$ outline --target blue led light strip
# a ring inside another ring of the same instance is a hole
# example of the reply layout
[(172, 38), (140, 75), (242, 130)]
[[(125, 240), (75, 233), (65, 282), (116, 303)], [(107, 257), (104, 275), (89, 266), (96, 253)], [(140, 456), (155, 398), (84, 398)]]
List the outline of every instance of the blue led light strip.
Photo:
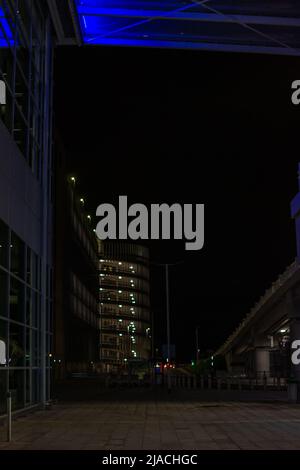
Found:
[(13, 34), (4, 13), (3, 9), (0, 6), (0, 47), (4, 48), (8, 48), (9, 46), (13, 44)]
[[(192, 0), (188, 1), (178, 0), (153, 1), (137, 0), (74, 0), (76, 7), (84, 43), (90, 45), (140, 46), (145, 47), (232, 51), (294, 55), (300, 55), (298, 45), (300, 41), (300, 35), (296, 34), (297, 29), (300, 33), (300, 19), (297, 15), (293, 17), (280, 17), (280, 8), (270, 8), (270, 14), (261, 16), (254, 15), (240, 14), (239, 3), (236, 4), (236, 12), (232, 6), (230, 14), (222, 12), (212, 6), (209, 0)], [(224, 0), (225, 11), (228, 3)]]

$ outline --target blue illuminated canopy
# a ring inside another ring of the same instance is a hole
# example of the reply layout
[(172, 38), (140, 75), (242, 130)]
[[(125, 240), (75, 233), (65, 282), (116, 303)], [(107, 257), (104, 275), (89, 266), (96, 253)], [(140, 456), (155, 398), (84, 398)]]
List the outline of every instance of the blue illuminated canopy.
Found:
[(91, 45), (143, 46), (148, 47), (191, 49), (226, 51), (271, 53), (275, 54), (300, 55), (300, 0), (163, 0), (74, 0), (75, 7), (84, 44)]
[(0, 47), (9, 47), (13, 42), (13, 36), (12, 31), (8, 22), (6, 18), (3, 10), (0, 5)]

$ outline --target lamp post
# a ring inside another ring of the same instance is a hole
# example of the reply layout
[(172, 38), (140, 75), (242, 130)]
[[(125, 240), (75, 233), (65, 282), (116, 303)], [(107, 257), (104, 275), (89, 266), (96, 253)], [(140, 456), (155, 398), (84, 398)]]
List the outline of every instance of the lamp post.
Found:
[(176, 263), (150, 263), (156, 266), (163, 267), (165, 268), (165, 274), (166, 296), (166, 315), (167, 337), (167, 384), (168, 392), (171, 393), (171, 377), (170, 373), (171, 373), (170, 367), (171, 351), (171, 336), (170, 313), (170, 307), (169, 284), (169, 267), (171, 267), (183, 264), (184, 261), (180, 261)]
[(167, 361), (167, 382), (168, 392), (170, 393), (171, 389), (170, 362), (171, 357), (170, 336), (170, 310), (169, 289), (169, 265), (167, 264), (165, 265), (166, 281), (166, 311), (167, 319), (166, 317), (167, 323), (167, 356), (168, 354)]
[(196, 364), (200, 363), (199, 362), (200, 349), (199, 346), (199, 326), (196, 326), (195, 335), (196, 333)]

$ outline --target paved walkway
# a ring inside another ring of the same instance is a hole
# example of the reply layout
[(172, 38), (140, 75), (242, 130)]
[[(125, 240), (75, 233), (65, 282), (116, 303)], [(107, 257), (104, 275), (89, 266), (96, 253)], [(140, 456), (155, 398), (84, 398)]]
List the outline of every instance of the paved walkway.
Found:
[(0, 449), (43, 449), (126, 450), (144, 449), (149, 450), (183, 450), (254, 449), (300, 449), (300, 406), (277, 402), (270, 403), (214, 402), (190, 400), (179, 401), (175, 398), (171, 400), (145, 400), (127, 401), (109, 400), (82, 402), (69, 402), (57, 404), (50, 410), (40, 411), (20, 417), (13, 422), (13, 441), (10, 445), (4, 442), (4, 427), (0, 426)]

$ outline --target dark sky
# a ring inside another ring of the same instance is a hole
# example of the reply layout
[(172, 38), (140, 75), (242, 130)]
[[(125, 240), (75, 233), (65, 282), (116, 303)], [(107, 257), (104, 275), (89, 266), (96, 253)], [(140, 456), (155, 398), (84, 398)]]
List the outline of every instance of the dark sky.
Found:
[[(299, 78), (299, 58), (178, 51), (94, 47), (57, 49), (55, 98), (56, 126), (67, 149), (70, 170), (78, 176), (80, 188), (93, 215), (100, 202), (117, 202), (118, 195), (128, 195), (130, 203), (204, 203), (206, 207), (206, 237), (204, 250), (197, 252), (186, 252), (181, 242), (151, 242), (152, 262), (185, 262), (171, 270), (172, 339), (176, 343), (178, 359), (189, 360), (195, 356), (195, 328), (198, 324), (201, 350), (217, 348), (232, 331), (260, 296), (295, 257), (294, 227), (289, 214), (289, 204), (297, 189), (298, 138), (300, 127), (300, 109), (291, 105), (291, 82)], [(164, 343), (165, 303), (162, 272), (159, 268), (152, 268), (152, 306), (155, 316), (157, 345)]]

